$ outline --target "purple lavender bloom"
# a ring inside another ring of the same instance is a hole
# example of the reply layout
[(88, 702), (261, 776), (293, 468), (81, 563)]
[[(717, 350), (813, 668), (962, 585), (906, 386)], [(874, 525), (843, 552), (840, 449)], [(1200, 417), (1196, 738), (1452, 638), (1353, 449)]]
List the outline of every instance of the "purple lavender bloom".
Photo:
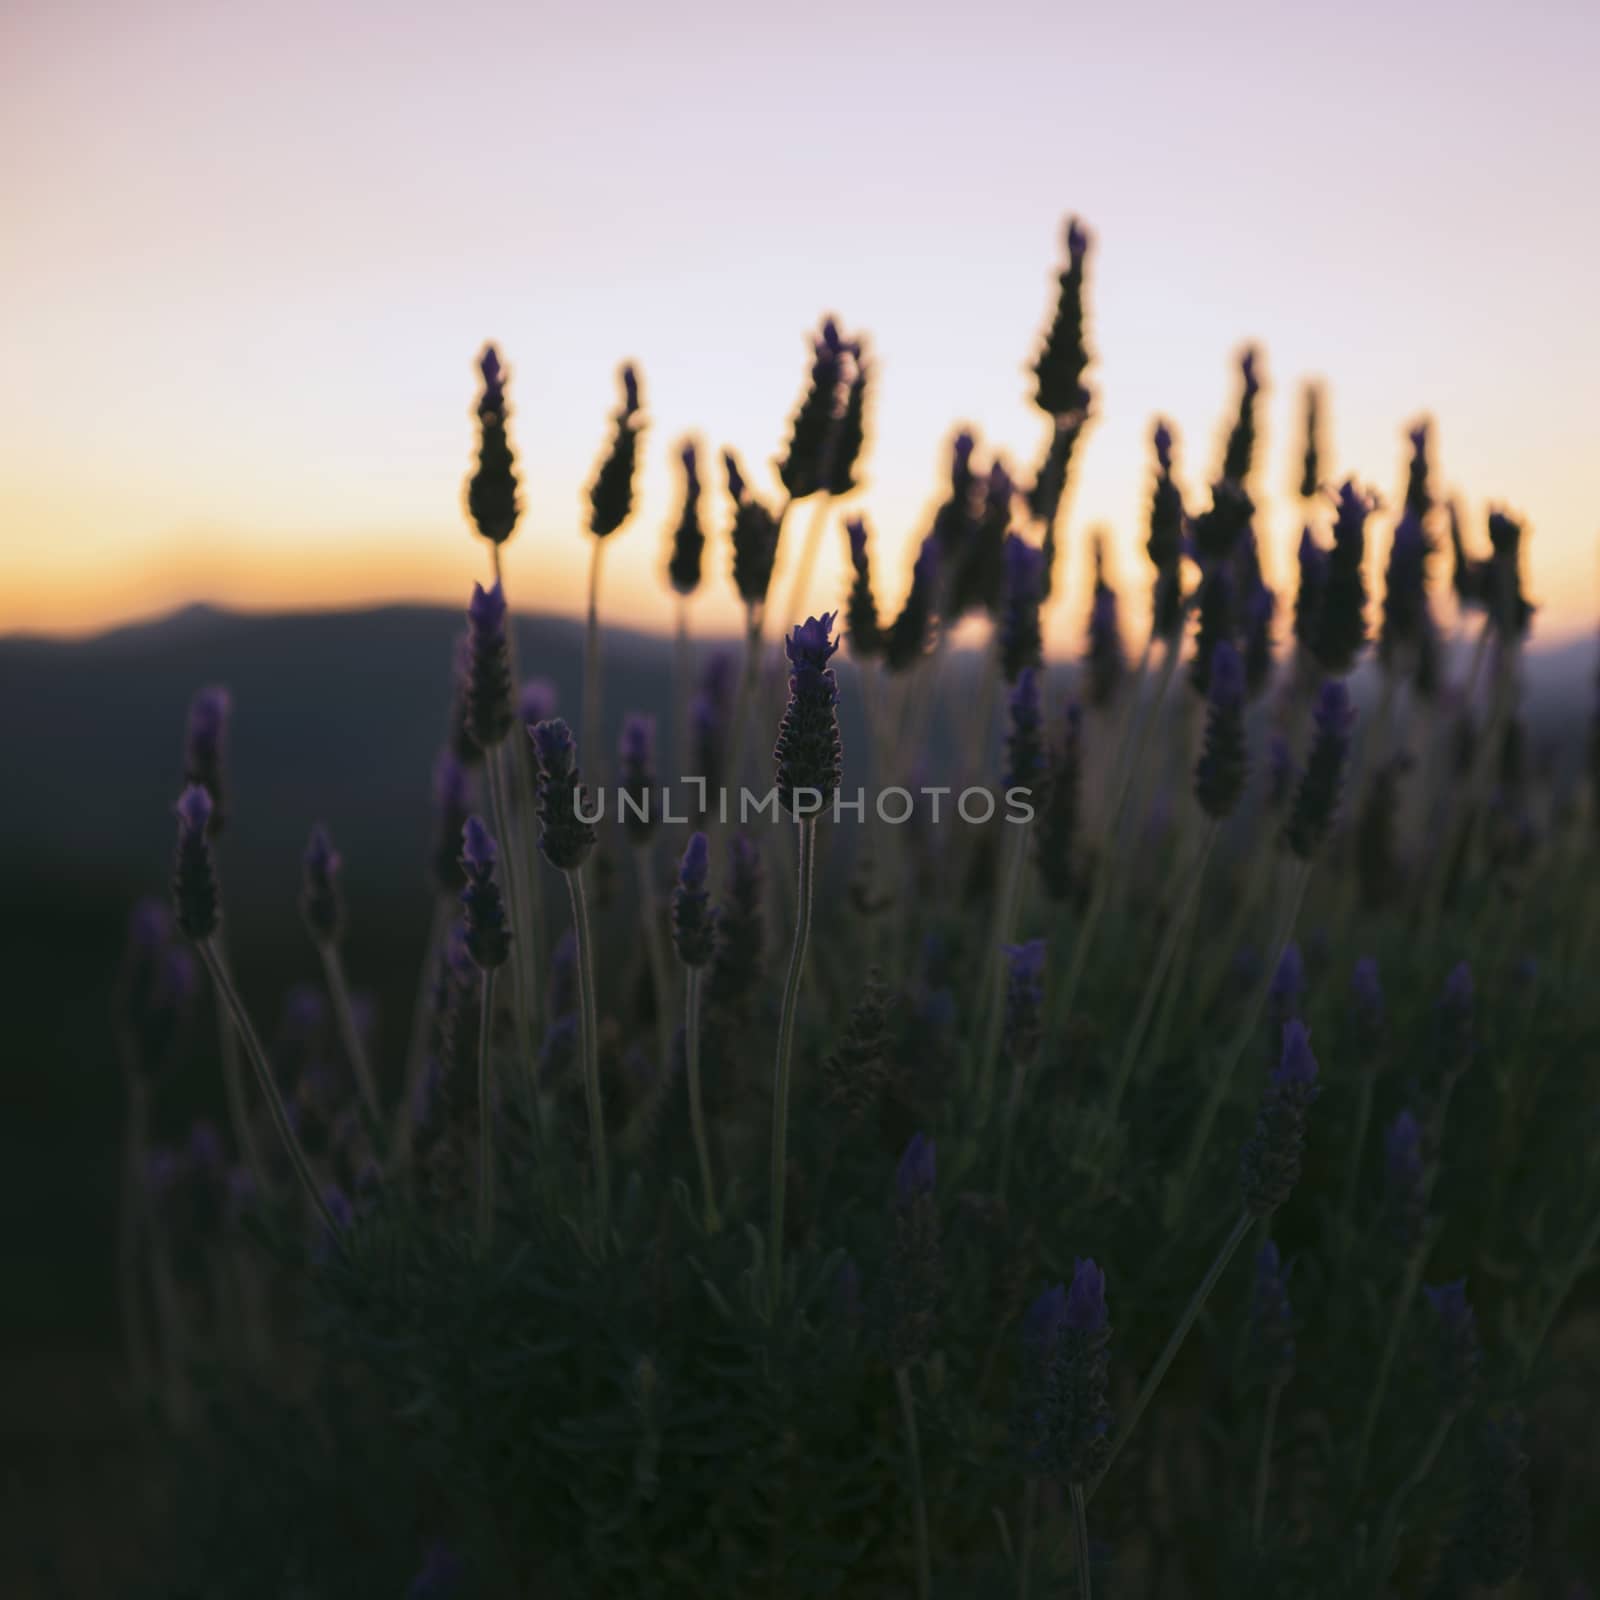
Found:
[(1384, 1134), (1384, 1206), (1392, 1235), (1403, 1250), (1408, 1252), (1419, 1243), (1425, 1222), (1426, 1192), (1422, 1129), (1410, 1109), (1401, 1109)]
[(578, 815), (584, 794), (576, 759), (576, 743), (565, 720), (557, 718), (537, 724), (529, 730), (538, 761), (538, 813), (541, 826), (539, 846), (552, 865), (565, 872), (581, 867), (596, 842), (595, 826)]
[[(827, 662), (840, 646), (830, 636), (836, 613), (825, 613), (797, 625), (785, 640), (785, 652), (790, 662), (789, 695), (774, 750), (777, 789), (783, 805), (798, 818), (819, 812), (836, 792), (842, 771), (842, 751), (837, 714), (838, 692), (835, 674)], [(809, 790), (810, 805), (801, 804), (801, 794)]]
[(503, 741), (513, 726), (513, 691), (506, 634), (507, 606), (501, 585), (498, 581), (487, 590), (475, 583), (468, 609), (468, 657), (466, 681), (466, 717), (468, 730), (476, 745), (486, 753)]
[(1085, 663), (1091, 705), (1102, 708), (1110, 704), (1124, 676), (1125, 662), (1119, 624), (1116, 592), (1104, 578), (1102, 545), (1097, 539), (1095, 547), (1095, 580), (1088, 624)]
[(558, 693), (555, 685), (549, 678), (530, 678), (521, 683), (517, 697), (517, 721), (526, 727), (554, 718), (558, 704)]
[(1246, 602), (1245, 660), (1247, 685), (1252, 695), (1259, 694), (1266, 686), (1271, 676), (1273, 661), (1273, 623), (1277, 608), (1277, 594), (1259, 578), (1249, 590)]
[(1207, 718), (1202, 751), (1195, 769), (1195, 793), (1200, 806), (1210, 817), (1220, 820), (1232, 813), (1245, 786), (1248, 773), (1248, 755), (1242, 709), (1245, 689), (1245, 671), (1232, 644), (1224, 638), (1216, 643), (1211, 655)]
[(1340, 679), (1324, 681), (1313, 711), (1314, 731), (1313, 742), (1284, 832), (1289, 848), (1303, 860), (1309, 859), (1320, 845), (1336, 816), (1341, 796), (1354, 714), (1347, 689)]
[(214, 808), (210, 791), (198, 784), (190, 784), (177, 801), (178, 837), (172, 885), (173, 908), (178, 927), (186, 938), (198, 943), (210, 938), (216, 931), (220, 918), (219, 895), (209, 841)]
[(1461, 1409), (1469, 1403), (1476, 1390), (1481, 1358), (1475, 1314), (1466, 1294), (1465, 1278), (1439, 1286), (1424, 1286), (1424, 1293), (1435, 1316), (1435, 1375), (1445, 1404), (1452, 1409)]
[(202, 786), (211, 797), (212, 807), (208, 825), (212, 838), (220, 835), (227, 819), (226, 744), (231, 708), (231, 698), (228, 690), (220, 685), (200, 689), (191, 700), (187, 720), (184, 759), (185, 784)]
[(1075, 217), (1068, 220), (1064, 236), (1069, 260), (1059, 275), (1057, 305), (1033, 370), (1037, 381), (1035, 403), (1048, 417), (1059, 418), (1073, 414), (1082, 404), (1082, 379), (1091, 358), (1085, 342), (1084, 293), (1084, 270), (1090, 239), (1081, 222)]
[(1105, 1295), (1106, 1276), (1092, 1258), (1080, 1258), (1075, 1261), (1073, 1278), (1067, 1294), (1064, 1323), (1067, 1328), (1090, 1334), (1099, 1333), (1108, 1327), (1108, 1313)]
[(1299, 582), (1296, 597), (1293, 626), (1294, 637), (1304, 649), (1311, 650), (1327, 582), (1329, 556), (1327, 551), (1317, 544), (1311, 529), (1308, 525), (1303, 529), (1298, 549), (1298, 564)]
[(1327, 559), (1322, 590), (1310, 641), (1311, 652), (1324, 672), (1343, 675), (1351, 670), (1366, 642), (1365, 523), (1377, 500), (1362, 491), (1351, 478), (1339, 489), (1333, 534), (1334, 546)]
[(460, 896), (466, 923), (466, 947), (476, 965), (486, 973), (503, 965), (509, 956), (511, 939), (504, 902), (496, 878), (498, 846), (480, 817), (471, 816), (464, 825), (461, 863), (466, 882)]
[(467, 486), (467, 510), (480, 535), (497, 546), (505, 542), (514, 531), (519, 514), (515, 463), (507, 432), (508, 410), (505, 394), (505, 369), (493, 344), (485, 346), (478, 361), (483, 387), (476, 410), (479, 427), (478, 465)]
[(1042, 639), (1040, 627), (1040, 606), (1043, 589), (1044, 558), (1042, 552), (1015, 533), (1007, 533), (1003, 547), (1003, 570), (1002, 603), (998, 634), (1002, 671), (1006, 682), (1014, 684), (1023, 670), (1037, 668), (1042, 664)]
[(1022, 1325), (1023, 1344), (1031, 1366), (1041, 1372), (1047, 1366), (1061, 1333), (1067, 1326), (1067, 1293), (1064, 1283), (1058, 1282), (1035, 1297), (1024, 1314)]
[(651, 714), (632, 712), (624, 716), (619, 745), (620, 780), (623, 798), (621, 810), (629, 837), (636, 845), (646, 843), (652, 835), (657, 820), (652, 792), (656, 784), (655, 761), (656, 737), (656, 720)]
[(1269, 1003), (1281, 1011), (1284, 1022), (1297, 1013), (1306, 988), (1305, 968), (1300, 949), (1296, 942), (1291, 941), (1285, 945), (1269, 989)]
[(696, 832), (691, 837), (682, 859), (672, 904), (673, 937), (678, 956), (686, 967), (696, 969), (707, 965), (712, 959), (715, 948), (716, 916), (709, 903), (709, 841), (704, 833)]
[(625, 363), (619, 370), (618, 377), (622, 392), (622, 404), (613, 417), (613, 432), (610, 446), (599, 466), (589, 492), (591, 512), (589, 528), (594, 537), (603, 539), (615, 532), (626, 520), (632, 510), (639, 435), (643, 429), (637, 373), (633, 366)]
[(1318, 1092), (1318, 1066), (1310, 1048), (1308, 1030), (1296, 1019), (1284, 1025), (1282, 1053), (1258, 1108), (1255, 1129), (1241, 1151), (1240, 1174), (1242, 1195), (1247, 1209), (1258, 1218), (1270, 1215), (1288, 1199), (1300, 1175), (1304, 1150), (1307, 1113)]
[(1293, 1316), (1287, 1288), (1287, 1271), (1283, 1268), (1277, 1244), (1269, 1239), (1257, 1255), (1249, 1325), (1252, 1363), (1259, 1378), (1270, 1387), (1282, 1387), (1294, 1374), (1296, 1350), (1293, 1329)]
[(1003, 947), (1007, 965), (1007, 979), (1004, 1014), (1004, 1045), (1008, 1058), (1014, 1061), (1031, 1061), (1037, 1053), (1040, 1038), (1046, 942), (1043, 938)]
[(1379, 659), (1386, 668), (1394, 669), (1402, 665), (1400, 657), (1416, 648), (1428, 619), (1426, 587), (1426, 562), (1431, 549), (1419, 513), (1408, 508), (1393, 531), (1386, 570), (1382, 620), (1379, 639)]
[(852, 657), (865, 661), (882, 653), (884, 643), (871, 578), (867, 528), (863, 519), (857, 516), (846, 523), (853, 578), (847, 601), (846, 618)]
[(936, 1156), (935, 1141), (919, 1132), (912, 1136), (901, 1157), (896, 1170), (896, 1193), (899, 1204), (908, 1205), (920, 1196), (933, 1194), (936, 1176)]

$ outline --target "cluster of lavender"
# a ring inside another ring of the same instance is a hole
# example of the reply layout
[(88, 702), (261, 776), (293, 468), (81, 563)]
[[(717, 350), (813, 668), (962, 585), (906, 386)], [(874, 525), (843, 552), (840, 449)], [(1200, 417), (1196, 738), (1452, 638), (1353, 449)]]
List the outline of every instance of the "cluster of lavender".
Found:
[[(631, 364), (587, 498), (592, 577), (579, 734), (521, 657), (501, 555), (521, 509), (504, 363), (486, 348), (466, 509), (491, 558), (468, 603), (434, 789), (430, 928), (406, 1049), (387, 1054), (344, 969), (353, 883), (326, 827), (311, 830), (299, 901), (319, 977), (264, 1037), (233, 981), (221, 844), (231, 817), (226, 692), (196, 696), (185, 743), (170, 902), (136, 911), (118, 989), (117, 1042), (130, 1097), (120, 1283), (134, 1380), (195, 1438), (224, 1425), (199, 1380), (213, 1354), (238, 1360), (304, 1430), (305, 1470), (359, 1448), (361, 1510), (278, 1496), (302, 1523), (406, 1530), (378, 1556), (361, 1537), (257, 1551), (264, 1592), (456, 1594), (1021, 1592), (1442, 1594), (1572, 1574), (1585, 1467), (1552, 1445), (1536, 1382), (1600, 1241), (1591, 1073), (1545, 1069), (1593, 1034), (1594, 841), (1520, 716), (1521, 523), (1496, 510), (1481, 558), (1434, 492), (1430, 427), (1413, 426), (1397, 515), (1351, 477), (1324, 493), (1323, 391), (1306, 390), (1295, 597), (1279, 603), (1259, 493), (1263, 357), (1246, 349), (1219, 469), (1201, 499), (1185, 492), (1171, 423), (1153, 426), (1150, 628), (1139, 654), (1099, 537), (1082, 652), (1047, 649), (1073, 464), (1094, 411), (1086, 298), (1091, 237), (1075, 219), (1033, 379), (1048, 436), (1030, 487), (962, 429), (897, 613), (879, 608), (867, 517), (846, 507), (849, 588), (836, 612), (809, 592), (817, 539), (862, 480), (873, 374), (863, 341), (824, 321), (768, 487), (725, 451), (729, 574), (746, 613), (742, 653), (695, 642), (688, 613), (718, 539), (688, 441), (666, 575), (678, 603), (673, 748), (712, 788), (746, 780), (762, 742), (781, 827), (741, 833), (708, 808), (687, 827), (644, 806), (666, 766), (665, 720), (631, 709), (605, 745), (598, 562), (633, 516), (645, 413)], [(883, 780), (1028, 790), (1026, 822), (828, 826), (825, 802), (863, 772)], [(158, 1127), (160, 1095), (209, 993), (227, 1121), (174, 1138)], [(613, 750), (624, 815), (595, 822), (588, 785)], [(1454, 628), (1428, 570), (1447, 516), (1454, 555)], [(1549, 1506), (1531, 1500), (1533, 1458), (1574, 1485)], [(1542, 1165), (1563, 1173), (1563, 1207), (1530, 1206)], [(1390, 528), (1376, 620), (1368, 541)], [(765, 631), (788, 570), (781, 657)], [(976, 622), (987, 642), (963, 660), (951, 634)], [(791, 511), (818, 508), (791, 561)], [(631, 855), (633, 895), (618, 893), (617, 850)]]

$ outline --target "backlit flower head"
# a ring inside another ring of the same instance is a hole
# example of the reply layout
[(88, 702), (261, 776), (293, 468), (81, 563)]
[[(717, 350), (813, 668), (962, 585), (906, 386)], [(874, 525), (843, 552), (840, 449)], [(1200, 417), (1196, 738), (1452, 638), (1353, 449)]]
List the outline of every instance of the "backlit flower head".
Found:
[(837, 714), (838, 692), (834, 671), (827, 664), (839, 645), (831, 636), (835, 613), (825, 613), (797, 625), (785, 641), (785, 651), (791, 665), (788, 703), (783, 715), (774, 752), (778, 793), (783, 806), (798, 817), (821, 810), (836, 792), (842, 771), (842, 751)]

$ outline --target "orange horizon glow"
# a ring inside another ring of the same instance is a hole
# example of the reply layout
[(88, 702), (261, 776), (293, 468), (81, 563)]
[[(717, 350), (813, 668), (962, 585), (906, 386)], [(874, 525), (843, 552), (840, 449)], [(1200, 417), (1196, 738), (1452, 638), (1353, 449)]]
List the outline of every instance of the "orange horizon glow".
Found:
[[(863, 487), (843, 508), (869, 517), (881, 604), (900, 598), (959, 424), (1027, 481), (1044, 433), (1024, 372), (1052, 303), (1063, 215), (1075, 209), (1094, 231), (1088, 298), (1097, 415), (1076, 460), (1046, 638), (1057, 660), (1078, 651), (1088, 605), (1090, 532), (1106, 528), (1129, 647), (1142, 643), (1150, 423), (1171, 417), (1190, 509), (1201, 506), (1237, 396), (1236, 351), (1257, 343), (1268, 382), (1253, 493), (1282, 633), (1292, 598), (1301, 383), (1326, 383), (1326, 478), (1355, 475), (1395, 505), (1404, 480), (1405, 428), (1423, 414), (1435, 420), (1435, 494), (1459, 497), (1476, 550), (1491, 502), (1524, 515), (1535, 647), (1592, 631), (1600, 608), (1600, 322), (1588, 310), (1600, 211), (1574, 202), (1600, 154), (1600, 114), (1585, 67), (1600, 56), (1600, 11), (1516, 17), (1479, 5), (1356, 3), (1334, 24), (1259, 0), (1222, 0), (1203, 18), (1167, 0), (1136, 16), (997, 0), (976, 32), (969, 9), (935, 3), (908, 35), (903, 8), (819, 0), (802, 23), (721, 0), (693, 0), (670, 17), (629, 0), (605, 13), (565, 0), (528, 12), (491, 0), (443, 11), (301, 1), (199, 10), (178, 0), (23, 2), (8, 21), (0, 120), (13, 160), (1, 171), (0, 630), (80, 635), (199, 601), (254, 611), (418, 601), (460, 606), (488, 563), (460, 510), (472, 449), (473, 355), (492, 338), (508, 358), (525, 517), (507, 551), (507, 586), (519, 611), (582, 614), (589, 556), (581, 502), (613, 410), (616, 361), (640, 363), (648, 416), (636, 513), (604, 555), (603, 614), (626, 626), (670, 632), (676, 604), (662, 577), (683, 436), (703, 444), (706, 580), (690, 611), (698, 633), (736, 630), (718, 449), (735, 446), (762, 494), (806, 371), (806, 334), (827, 310), (867, 337), (877, 382)], [(847, 575), (833, 514), (806, 611), (838, 607)], [(791, 518), (771, 603), (780, 607), (811, 509)], [(1373, 616), (1392, 515), (1371, 524)], [(1435, 597), (1448, 620), (1448, 557), (1434, 563)]]

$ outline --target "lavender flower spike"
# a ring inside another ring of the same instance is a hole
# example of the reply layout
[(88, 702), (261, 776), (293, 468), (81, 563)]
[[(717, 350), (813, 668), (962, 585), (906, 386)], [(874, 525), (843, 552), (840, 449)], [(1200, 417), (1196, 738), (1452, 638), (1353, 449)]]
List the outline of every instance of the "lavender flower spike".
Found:
[(1309, 859), (1316, 851), (1335, 819), (1341, 796), (1351, 728), (1354, 718), (1347, 687), (1338, 679), (1328, 679), (1323, 685), (1313, 712), (1314, 736), (1310, 753), (1285, 829), (1285, 838), (1292, 852), (1303, 860)]
[(557, 718), (540, 723), (529, 729), (538, 762), (538, 813), (541, 826), (539, 845), (548, 860), (561, 871), (571, 871), (583, 865), (596, 841), (595, 828), (579, 815), (583, 792), (576, 756), (576, 744), (565, 720)]
[(1212, 652), (1204, 744), (1195, 772), (1195, 795), (1205, 813), (1217, 821), (1231, 814), (1237, 804), (1248, 777), (1248, 757), (1243, 712), (1245, 685), (1244, 668), (1233, 645), (1225, 639), (1218, 641)]
[(694, 969), (707, 965), (713, 957), (716, 916), (710, 905), (707, 884), (709, 873), (709, 841), (702, 831), (691, 836), (683, 857), (672, 904), (673, 937), (679, 958), (685, 966)]
[(222, 832), (227, 816), (225, 749), (232, 700), (227, 689), (219, 685), (200, 689), (191, 700), (187, 721), (184, 760), (185, 784), (202, 786), (210, 796), (212, 808), (208, 825), (210, 836), (215, 838)]
[(477, 966), (485, 972), (492, 972), (505, 963), (509, 955), (511, 938), (504, 904), (496, 877), (498, 850), (495, 840), (480, 818), (472, 815), (464, 825), (461, 864), (466, 880), (460, 899), (465, 913), (467, 948)]
[(1318, 1092), (1318, 1066), (1310, 1048), (1308, 1030), (1296, 1019), (1284, 1025), (1282, 1055), (1263, 1096), (1253, 1132), (1241, 1151), (1240, 1174), (1241, 1190), (1247, 1212), (1258, 1218), (1269, 1216), (1288, 1199), (1300, 1175), (1304, 1149), (1307, 1113)]
[(933, 1193), (936, 1177), (936, 1148), (933, 1140), (919, 1132), (914, 1134), (902, 1154), (896, 1170), (896, 1192), (899, 1203), (907, 1205), (919, 1196)]
[(467, 728), (478, 747), (486, 753), (503, 741), (513, 726), (513, 692), (506, 629), (507, 606), (502, 587), (498, 581), (487, 590), (475, 583), (468, 609), (469, 634), (466, 702)]
[[(835, 613), (825, 613), (796, 626), (784, 643), (791, 666), (788, 703), (783, 716), (774, 752), (779, 799), (791, 813), (801, 820), (821, 810), (836, 792), (842, 771), (842, 751), (837, 714), (838, 692), (834, 671), (826, 664), (840, 646), (830, 637)], [(801, 796), (807, 793), (816, 803), (803, 806)]]
[(1034, 939), (1021, 944), (1006, 946), (1007, 974), (1003, 1036), (1006, 1053), (1012, 1061), (1032, 1061), (1039, 1046), (1046, 945), (1045, 939)]
[(344, 914), (339, 879), (342, 859), (333, 846), (325, 826), (319, 823), (313, 827), (303, 859), (302, 913), (314, 940), (322, 944), (331, 944), (337, 941), (342, 931)]
[(186, 788), (177, 803), (178, 837), (172, 888), (173, 909), (179, 930), (196, 944), (210, 939), (217, 929), (220, 919), (219, 895), (208, 835), (214, 805), (208, 791), (197, 783)]
[(1420, 1124), (1409, 1109), (1402, 1109), (1384, 1133), (1384, 1207), (1391, 1233), (1402, 1250), (1408, 1253), (1420, 1242), (1424, 1226), (1426, 1202), (1425, 1167)]
[(1481, 1356), (1474, 1311), (1466, 1295), (1466, 1279), (1438, 1286), (1425, 1286), (1424, 1293), (1435, 1316), (1435, 1374), (1444, 1404), (1451, 1410), (1462, 1410), (1472, 1399), (1477, 1386)]

